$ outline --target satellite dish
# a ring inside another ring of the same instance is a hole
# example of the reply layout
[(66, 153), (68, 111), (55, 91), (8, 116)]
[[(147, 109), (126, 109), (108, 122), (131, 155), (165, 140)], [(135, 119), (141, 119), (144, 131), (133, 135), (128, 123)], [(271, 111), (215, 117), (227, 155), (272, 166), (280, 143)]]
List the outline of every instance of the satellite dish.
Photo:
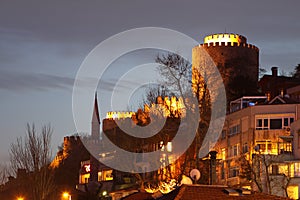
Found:
[(193, 181), (196, 181), (200, 179), (201, 175), (200, 171), (197, 169), (192, 169), (190, 173), (190, 177), (191, 177)]

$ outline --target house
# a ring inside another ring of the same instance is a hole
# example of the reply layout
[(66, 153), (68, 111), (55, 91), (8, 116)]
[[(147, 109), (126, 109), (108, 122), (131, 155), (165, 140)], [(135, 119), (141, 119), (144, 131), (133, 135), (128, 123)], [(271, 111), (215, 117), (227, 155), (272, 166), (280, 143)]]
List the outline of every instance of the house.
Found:
[(272, 67), (271, 70), (272, 70), (272, 74), (270, 75), (264, 75), (260, 80), (258, 83), (258, 84), (260, 88), (261, 92), (267, 96), (269, 100), (273, 99), (275, 97), (280, 94), (280, 95), (287, 94), (287, 89), (294, 87), (300, 84), (300, 79), (298, 78), (293, 77), (283, 76), (278, 75), (278, 67)]

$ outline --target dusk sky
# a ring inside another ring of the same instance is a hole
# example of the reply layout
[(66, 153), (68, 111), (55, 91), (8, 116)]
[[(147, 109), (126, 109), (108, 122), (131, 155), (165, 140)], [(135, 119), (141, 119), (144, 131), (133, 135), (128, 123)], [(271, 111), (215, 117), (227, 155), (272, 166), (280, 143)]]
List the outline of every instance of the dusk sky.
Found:
[[(81, 64), (90, 51), (102, 41), (115, 34), (130, 29), (142, 27), (162, 27), (179, 31), (202, 43), (203, 37), (209, 34), (227, 32), (240, 34), (246, 36), (249, 43), (256, 45), (260, 50), (260, 67), (269, 70), (273, 65), (289, 74), (300, 61), (300, 15), (299, 11), (300, 1), (285, 0), (243, 1), (237, 0), (217, 1), (187, 0), (183, 1), (177, 0), (111, 0), (107, 1), (101, 0), (59, 0), (44, 1), (32, 0), (0, 0), (0, 112), (0, 125), (1, 129), (0, 152), (0, 163), (8, 160), (8, 150), (10, 145), (16, 138), (25, 134), (26, 122), (35, 123), (38, 129), (44, 124), (50, 123), (54, 130), (53, 137), (53, 147), (56, 153), (57, 146), (63, 141), (63, 137), (77, 132), (73, 121), (72, 108), (72, 88), (76, 74)], [(117, 74), (121, 68), (142, 63), (154, 59), (155, 54), (149, 50), (149, 53), (135, 53), (115, 62), (113, 70)], [(114, 77), (108, 77), (102, 87), (106, 90), (111, 90), (110, 85), (115, 82)], [(98, 94), (100, 104), (108, 105), (105, 98), (105, 94)], [(86, 119), (87, 123), (87, 129), (82, 131), (89, 132), (90, 119)], [(93, 104), (84, 106), (91, 108), (86, 111), (91, 112)], [(127, 85), (134, 84), (136, 80), (131, 80)], [(105, 110), (101, 110), (103, 120)]]

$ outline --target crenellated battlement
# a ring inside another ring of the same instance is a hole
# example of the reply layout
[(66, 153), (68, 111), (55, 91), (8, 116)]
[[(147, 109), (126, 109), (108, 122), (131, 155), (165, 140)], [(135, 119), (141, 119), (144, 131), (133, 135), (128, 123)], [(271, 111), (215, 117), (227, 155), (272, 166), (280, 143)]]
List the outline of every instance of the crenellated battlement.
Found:
[(81, 141), (80, 136), (66, 136), (64, 137), (63, 148), (59, 151), (58, 151), (53, 161), (51, 162), (50, 167), (55, 168), (59, 167), (59, 166), (65, 158), (67, 158), (72, 150), (77, 148), (82, 145)]
[(122, 111), (118, 112), (107, 112), (106, 117), (106, 119), (121, 119), (132, 118), (132, 116), (136, 115), (136, 113), (131, 111), (130, 112), (128, 111)]
[(258, 52), (259, 50), (259, 48), (254, 45), (245, 43), (229, 42), (213, 42), (209, 43), (200, 44), (198, 45), (205, 48), (214, 47), (219, 47), (224, 46), (229, 47), (227, 46), (232, 47), (242, 47), (246, 48), (253, 49)]
[(247, 38), (243, 36), (238, 34), (228, 33), (218, 33), (220, 34), (215, 34), (209, 35), (204, 38), (204, 43), (211, 43), (228, 42), (245, 43), (247, 43)]
[(64, 138), (64, 142), (68, 142), (75, 143), (80, 142), (80, 136), (65, 136)]

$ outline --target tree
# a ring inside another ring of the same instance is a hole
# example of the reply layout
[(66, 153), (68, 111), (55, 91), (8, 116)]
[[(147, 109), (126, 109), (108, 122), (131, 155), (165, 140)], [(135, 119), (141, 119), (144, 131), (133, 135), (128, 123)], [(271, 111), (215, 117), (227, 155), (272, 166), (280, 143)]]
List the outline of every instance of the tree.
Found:
[(152, 87), (150, 86), (146, 89), (145, 94), (145, 95), (142, 102), (142, 106), (141, 104), (140, 107), (143, 107), (145, 104), (150, 105), (153, 103), (156, 103), (157, 99), (159, 96), (163, 98), (167, 96), (171, 96), (175, 94), (171, 94), (166, 88), (167, 87), (161, 86), (154, 86)]
[(275, 187), (281, 186), (286, 196), (288, 196), (287, 191), (289, 184), (291, 179), (288, 174), (289, 174), (288, 170), (282, 174), (280, 174), (277, 172), (273, 173), (271, 169), (272, 165), (276, 165), (290, 159), (289, 155), (285, 155), (283, 154), (279, 155), (263, 154), (259, 152), (256, 154), (252, 154), (252, 158), (251, 162), (247, 157), (246, 154), (242, 155), (238, 160), (238, 163), (240, 167), (240, 172), (239, 176), (249, 181), (254, 183), (256, 187), (259, 192), (264, 192), (270, 194), (276, 194), (277, 191)]
[(174, 95), (178, 96), (182, 96), (187, 93), (185, 92), (188, 90), (189, 84), (189, 76), (190, 68), (191, 64), (182, 57), (177, 54), (172, 53), (168, 53), (168, 54), (157, 55), (156, 59), (155, 60), (159, 65), (158, 70), (164, 79), (163, 84), (174, 91), (179, 91)]
[(294, 69), (293, 77), (296, 78), (300, 78), (300, 64), (298, 64)]
[(259, 78), (262, 78), (267, 72), (267, 70), (263, 68), (259, 68)]
[(50, 125), (43, 126), (39, 134), (36, 129), (34, 124), (31, 125), (27, 124), (26, 129), (26, 133), (25, 137), (20, 137), (13, 143), (11, 145), (9, 153), (10, 157), (10, 164), (14, 174), (17, 175), (18, 170), (22, 169), (26, 170), (26, 177), (23, 182), (19, 182), (25, 187), (29, 197), (33, 200), (40, 200), (51, 199), (54, 193), (55, 188), (54, 181), (53, 170), (49, 166), (51, 159), (51, 138), (53, 130)]
[(10, 173), (9, 172), (8, 166), (5, 164), (0, 164), (0, 186), (6, 182), (8, 177), (9, 177)]
[[(199, 168), (201, 160), (198, 155), (203, 141), (206, 133), (208, 129), (210, 120), (211, 112), (211, 97), (209, 92), (207, 83), (208, 79), (213, 78), (214, 74), (212, 74), (205, 69), (207, 63), (203, 64), (206, 60), (204, 58), (200, 66), (195, 66), (191, 70), (191, 64), (186, 60), (182, 57), (173, 53), (169, 53), (165, 55), (157, 55), (156, 62), (160, 64), (158, 70), (164, 79), (164, 85), (167, 87), (172, 89), (177, 92), (177, 97), (183, 98), (183, 102), (186, 109), (193, 110), (194, 105), (192, 105), (188, 102), (190, 88), (192, 86), (193, 91), (193, 95), (196, 96), (197, 100), (200, 117), (200, 121), (196, 121), (192, 123), (198, 123), (198, 130), (196, 130), (196, 135), (193, 142), (190, 147), (183, 156), (179, 159), (181, 163), (181, 175), (189, 173), (190, 170), (194, 168)], [(191, 79), (191, 72), (192, 74), (192, 82)], [(205, 179), (204, 182), (208, 182)]]

